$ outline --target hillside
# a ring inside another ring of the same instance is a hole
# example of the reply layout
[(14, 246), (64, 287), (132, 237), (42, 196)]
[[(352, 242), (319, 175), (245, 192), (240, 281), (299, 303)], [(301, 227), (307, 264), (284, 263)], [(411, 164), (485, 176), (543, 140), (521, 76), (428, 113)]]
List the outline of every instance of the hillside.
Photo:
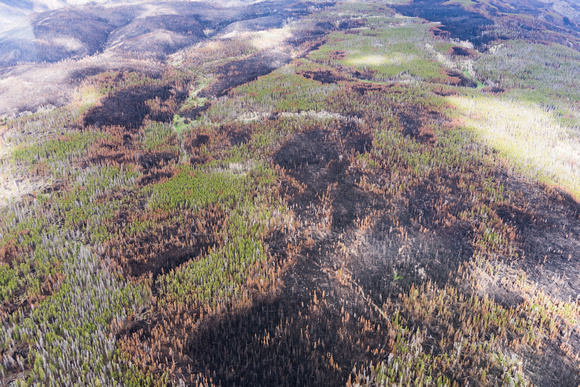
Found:
[(255, 386), (578, 386), (580, 382), (580, 6), (576, 1), (461, 0), (202, 2), (177, 1), (64, 4), (45, 9), (35, 3), (2, 1), (0, 5), (26, 16), (27, 24), (0, 34), (0, 385)]

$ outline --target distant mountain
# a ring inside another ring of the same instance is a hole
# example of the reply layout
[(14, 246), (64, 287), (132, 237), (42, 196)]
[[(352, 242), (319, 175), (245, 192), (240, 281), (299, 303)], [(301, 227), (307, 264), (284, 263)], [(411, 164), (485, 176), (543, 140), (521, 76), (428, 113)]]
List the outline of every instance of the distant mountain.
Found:
[[(32, 14), (55, 10), (68, 7), (85, 5), (89, 4), (96, 5), (132, 5), (146, 2), (146, 0), (0, 0), (0, 35), (4, 32), (17, 28), (21, 28), (27, 24), (27, 17)], [(215, 5), (227, 7), (259, 2), (263, 0), (200, 0)]]
[(545, 8), (541, 5), (548, 5), (545, 10), (553, 10), (561, 15), (577, 22), (580, 22), (580, 0), (539, 0), (539, 2), (531, 1), (513, 0), (509, 0), (504, 2), (514, 5), (516, 8), (521, 5), (526, 6), (529, 8)]
[[(0, 31), (0, 66), (8, 66), (23, 62), (55, 62), (68, 58), (79, 58), (108, 50), (148, 54), (159, 57), (196, 43), (207, 37), (207, 32), (221, 29), (235, 22), (261, 18), (261, 22), (256, 28), (269, 28), (281, 25), (287, 18), (298, 15), (293, 11), (284, 11), (283, 7), (278, 6), (284, 2), (237, 5), (241, 1), (209, 2), (177, 1), (162, 3), (138, 1), (120, 1), (71, 7), (65, 6), (89, 2), (85, 0), (23, 2), (16, 5), (14, 0), (1, 0), (0, 4), (6, 12), (0, 13), (7, 19), (13, 18), (9, 30)], [(39, 13), (33, 10), (43, 8), (58, 8)]]
[(119, 4), (123, 3), (126, 4), (138, 2), (143, 0), (0, 0), (0, 6), (4, 6), (9, 7), (15, 10), (30, 11), (39, 12), (71, 6), (85, 5), (90, 3), (95, 4), (111, 3), (115, 4)]
[(102, 0), (20, 0), (0, 0), (0, 34), (15, 28), (22, 28), (22, 26), (28, 24), (26, 17), (34, 13), (39, 13), (66, 7), (71, 6), (83, 5), (89, 3), (131, 3), (135, 1)]

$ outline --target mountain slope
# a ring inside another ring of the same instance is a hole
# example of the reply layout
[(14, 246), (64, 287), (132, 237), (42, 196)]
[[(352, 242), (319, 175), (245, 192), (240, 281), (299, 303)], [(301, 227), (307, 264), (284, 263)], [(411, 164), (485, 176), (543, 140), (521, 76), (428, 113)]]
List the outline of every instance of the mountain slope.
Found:
[[(26, 81), (40, 98), (59, 97), (53, 107), (2, 118), (0, 132), (0, 385), (69, 384), (147, 386), (249, 385), (256, 386), (506, 385), (577, 386), (580, 382), (580, 89), (577, 84), (580, 67), (577, 32), (541, 4), (519, 2), (520, 8), (506, 12), (510, 4), (495, 1), (417, 2), (262, 3), (240, 8), (187, 2), (141, 5), (134, 17), (93, 6), (48, 12), (40, 22), (53, 45), (64, 17), (76, 21), (66, 33), (90, 48), (89, 34), (104, 45), (91, 56), (52, 63), (15, 65), (2, 70), (0, 108), (10, 112)], [(94, 33), (79, 20), (104, 11)]]

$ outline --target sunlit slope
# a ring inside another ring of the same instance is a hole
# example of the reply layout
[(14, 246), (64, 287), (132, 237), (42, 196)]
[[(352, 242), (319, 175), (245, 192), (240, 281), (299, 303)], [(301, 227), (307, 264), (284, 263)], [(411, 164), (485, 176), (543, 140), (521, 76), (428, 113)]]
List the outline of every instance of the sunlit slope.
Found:
[(494, 97), (481, 96), (477, 97), (451, 97), (447, 99), (465, 115), (467, 127), (474, 129), (488, 145), (497, 150), (504, 156), (512, 160), (518, 172), (523, 172), (531, 178), (537, 178), (545, 183), (560, 185), (573, 194), (576, 198), (580, 198), (580, 136), (568, 128), (563, 127), (553, 116), (551, 112), (535, 104), (523, 102), (507, 101)]

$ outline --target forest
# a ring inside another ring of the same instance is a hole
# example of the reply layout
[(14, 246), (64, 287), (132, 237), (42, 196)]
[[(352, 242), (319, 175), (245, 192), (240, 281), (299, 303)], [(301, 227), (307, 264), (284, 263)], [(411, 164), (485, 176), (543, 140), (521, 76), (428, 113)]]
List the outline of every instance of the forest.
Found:
[[(99, 25), (111, 30), (107, 46), (46, 62), (9, 63), (0, 73), (0, 89), (54, 69), (64, 81), (58, 98), (0, 104), (0, 282), (0, 386), (300, 386), (579, 386), (580, 376), (580, 20), (560, 13), (548, 3), (489, 0), (356, 1), (340, 2), (264, 2), (241, 13), (242, 7), (184, 6), (180, 24), (161, 15), (119, 21), (113, 7)], [(150, 46), (146, 32), (135, 37), (134, 29), (162, 31), (176, 25), (188, 39)], [(53, 11), (43, 25), (57, 25), (67, 11)], [(76, 15), (95, 14), (95, 6), (85, 6)]]

